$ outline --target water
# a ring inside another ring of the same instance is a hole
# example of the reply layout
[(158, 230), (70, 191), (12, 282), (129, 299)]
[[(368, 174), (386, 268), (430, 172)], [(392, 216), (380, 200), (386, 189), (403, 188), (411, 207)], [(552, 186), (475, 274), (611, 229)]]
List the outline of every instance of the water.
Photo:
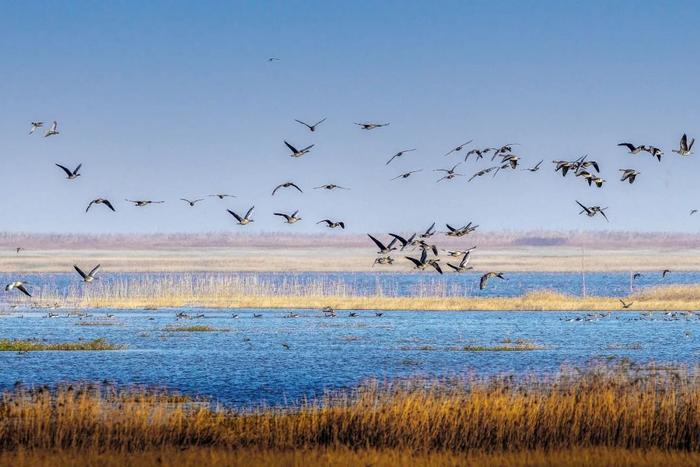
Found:
[[(548, 273), (534, 272), (506, 273), (507, 280), (492, 279), (486, 290), (480, 291), (478, 286), (481, 272), (439, 275), (433, 272), (417, 273), (248, 273), (112, 273), (102, 270), (99, 276), (102, 284), (106, 286), (113, 282), (131, 278), (142, 279), (171, 279), (176, 281), (180, 277), (254, 277), (264, 282), (276, 285), (291, 283), (303, 285), (317, 283), (344, 284), (351, 293), (363, 295), (372, 295), (380, 291), (385, 295), (398, 296), (417, 295), (421, 293), (429, 294), (434, 290), (438, 290), (440, 294), (495, 297), (500, 296), (518, 296), (528, 292), (546, 289), (573, 295), (583, 295), (583, 282), (581, 273)], [(624, 296), (630, 293), (630, 272), (590, 272), (585, 275), (586, 294), (591, 295)], [(3, 273), (0, 277), (0, 285), (19, 279), (29, 281), (34, 287), (65, 292), (71, 286), (81, 285), (76, 273), (18, 275)], [(660, 272), (646, 272), (632, 283), (635, 291), (650, 287), (662, 285), (700, 283), (700, 272), (673, 271), (663, 279)], [(13, 297), (6, 295), (1, 300)]]
[[(0, 388), (9, 388), (18, 381), (32, 385), (63, 382), (107, 380), (121, 384), (142, 384), (176, 389), (190, 395), (203, 395), (230, 406), (246, 406), (260, 403), (279, 404), (321, 394), (324, 390), (353, 387), (370, 378), (388, 379), (415, 376), (439, 377), (476, 373), (482, 375), (525, 372), (544, 373), (554, 372), (565, 364), (582, 366), (593, 359), (627, 358), (640, 363), (653, 361), (695, 364), (700, 353), (700, 318), (692, 315), (675, 319), (656, 312), (651, 319), (632, 312), (618, 312), (602, 319), (586, 320), (587, 313), (523, 312), (385, 312), (382, 317), (376, 317), (374, 311), (360, 311), (358, 317), (351, 319), (345, 311), (335, 318), (324, 318), (318, 310), (301, 310), (299, 318), (284, 318), (284, 311), (256, 310), (264, 317), (252, 318), (253, 310), (184, 310), (192, 314), (205, 313), (204, 319), (175, 321), (176, 310), (116, 312), (111, 326), (82, 326), (81, 321), (105, 321), (107, 310), (93, 311), (91, 318), (46, 318), (46, 312), (17, 311), (0, 315), (0, 338), (36, 338), (56, 342), (105, 337), (111, 342), (128, 346), (126, 350), (93, 352), (0, 352)], [(462, 350), (465, 345), (497, 345), (505, 339), (526, 339), (542, 346), (542, 350), (511, 352), (470, 352)], [(200, 324), (229, 330), (220, 332), (167, 332), (165, 326)], [(231, 319), (231, 313), (239, 313), (239, 319)]]

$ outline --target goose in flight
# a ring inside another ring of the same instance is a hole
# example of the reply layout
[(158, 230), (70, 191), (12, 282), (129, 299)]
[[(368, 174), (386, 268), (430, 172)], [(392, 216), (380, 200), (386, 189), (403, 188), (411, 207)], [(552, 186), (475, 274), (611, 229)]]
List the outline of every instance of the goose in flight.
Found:
[(622, 174), (622, 178), (619, 180), (623, 182), (627, 180), (629, 184), (633, 184), (637, 176), (641, 173), (633, 169), (619, 169), (620, 172), (624, 172)]
[(88, 283), (93, 282), (93, 281), (98, 279), (95, 275), (97, 271), (100, 267), (100, 264), (96, 266), (88, 273), (87, 274), (83, 271), (76, 265), (73, 266), (76, 271), (81, 277), (83, 281), (84, 282)]
[(447, 236), (460, 237), (464, 236), (474, 231), (478, 228), (478, 225), (472, 225), (472, 222), (469, 222), (466, 226), (459, 228), (455, 228), (446, 223), (446, 226), (448, 230), (446, 234)]
[(408, 149), (402, 150), (396, 153), (387, 161), (385, 165), (389, 165), (395, 158), (398, 158), (404, 155), (405, 153), (414, 151), (417, 149), (415, 148), (411, 148), (413, 149)]
[(125, 201), (132, 203), (137, 207), (143, 207), (147, 206), (151, 204), (161, 204), (165, 202), (163, 201), (143, 200), (133, 200), (125, 199)]
[(465, 142), (449, 151), (448, 153), (444, 154), (444, 156), (448, 156), (453, 153), (461, 151), (466, 145), (470, 144), (473, 140), (468, 140), (470, 141)]
[(491, 160), (493, 160), (498, 156), (502, 156), (512, 152), (512, 146), (518, 145), (518, 143), (509, 143), (505, 145), (504, 145), (499, 148), (490, 148), (495, 151), (494, 152), (494, 153)]
[(662, 278), (665, 278), (667, 274), (668, 274), (672, 271), (669, 269), (664, 269), (662, 272)]
[(66, 173), (66, 177), (68, 180), (72, 180), (82, 175), (79, 173), (80, 167), (81, 169), (82, 164), (80, 164), (72, 171), (66, 167), (57, 163), (55, 165), (60, 168)]
[(236, 198), (236, 196), (235, 195), (225, 194), (210, 194), (209, 197), (216, 197), (220, 199), (220, 200), (224, 200), (226, 198)]
[(266, 60), (269, 62), (280, 61), (280, 58), (275, 57), (271, 57)]
[(619, 299), (619, 300), (621, 303), (623, 309), (629, 309), (633, 304), (633, 302), (626, 303), (623, 299)]
[(630, 154), (634, 154), (635, 155), (639, 153), (645, 149), (645, 145), (641, 145), (637, 146), (631, 143), (620, 143), (616, 146), (622, 147), (626, 147), (628, 150)]
[(428, 266), (433, 267), (438, 273), (443, 274), (443, 272), (439, 264), (439, 259), (428, 259), (427, 254), (427, 250), (423, 249), (420, 259), (412, 258), (414, 257), (405, 256), (405, 258), (412, 262), (417, 270), (424, 270)]
[(394, 181), (393, 180), (401, 179), (405, 179), (411, 176), (412, 174), (417, 173), (422, 171), (422, 169), (418, 169), (412, 171), (406, 172), (395, 177), (390, 180)]
[(499, 168), (498, 166), (494, 166), (486, 169), (481, 170), (475, 173), (467, 182), (471, 182), (474, 178), (479, 177), (480, 177), (489, 173), (494, 170)]
[(31, 122), (31, 128), (29, 133), (30, 135), (32, 134), (38, 129), (44, 126), (44, 122), (38, 121), (40, 122)]
[(484, 155), (489, 153), (490, 152), (495, 150), (495, 148), (485, 148), (481, 149), (473, 149), (467, 152), (465, 156), (464, 162), (466, 162), (468, 159), (470, 155), (475, 155), (476, 160), (483, 159)]
[(345, 223), (342, 221), (332, 221), (328, 219), (323, 219), (325, 220), (321, 220), (316, 223), (317, 224), (325, 223), (326, 224), (328, 228), (334, 229), (338, 227), (342, 228), (340, 229), (345, 229)]
[(57, 128), (57, 122), (55, 121), (54, 120), (51, 126), (44, 135), (44, 137), (47, 137), (60, 134)]
[(541, 160), (534, 166), (529, 168), (521, 169), (523, 170), (533, 172), (537, 172), (540, 168), (540, 166), (543, 162), (543, 160)]
[(301, 157), (310, 152), (311, 148), (313, 148), (315, 144), (312, 144), (306, 147), (299, 150), (286, 141), (284, 141), (284, 143), (289, 149), (293, 153), (289, 155), (292, 157), (297, 158)]
[(511, 169), (516, 169), (518, 165), (520, 158), (520, 157), (514, 154), (506, 154), (502, 156), (501, 164), (502, 164), (499, 170), (505, 168), (509, 165)]
[(227, 212), (233, 216), (237, 221), (238, 225), (246, 225), (251, 223), (255, 220), (250, 217), (253, 210), (254, 210), (254, 206), (252, 206), (246, 213), (244, 217), (241, 217), (230, 209), (227, 209)]
[(29, 284), (28, 283), (23, 281), (15, 281), (6, 285), (5, 288), (6, 291), (10, 291), (14, 289), (18, 290), (24, 294), (29, 297), (33, 297), (32, 296), (25, 286)]
[(604, 211), (608, 208), (602, 208), (598, 206), (587, 207), (582, 204), (578, 201), (575, 202), (583, 209), (579, 214), (585, 213), (589, 217), (593, 217), (599, 213), (608, 221), (609, 221)]
[(433, 222), (429, 228), (417, 237), (423, 239), (432, 237), (436, 232), (435, 229), (435, 222)]
[(577, 167), (578, 169), (582, 168), (587, 169), (585, 168), (593, 167), (598, 174), (600, 171), (598, 162), (594, 160), (587, 160), (587, 156), (583, 156), (582, 158), (577, 161)]
[(430, 244), (423, 240), (417, 240), (415, 243), (416, 246), (425, 251), (432, 251), (434, 255), (438, 256), (438, 250), (437, 245), (433, 244)]
[(641, 273), (634, 273), (632, 277), (634, 281), (635, 280), (638, 279), (643, 276), (642, 275)]
[(465, 250), (441, 250), (444, 252), (449, 256), (452, 257), (459, 257), (477, 248), (477, 246), (472, 247)]
[(660, 149), (656, 147), (652, 146), (647, 146), (646, 148), (645, 146), (645, 151), (650, 153), (652, 156), (657, 158), (660, 163), (661, 160), (662, 155), (663, 157), (664, 152)]
[(285, 223), (292, 224), (293, 224), (303, 219), (297, 215), (299, 211), (297, 210), (290, 215), (283, 213), (273, 213), (274, 215), (279, 216), (285, 218)]
[(502, 272), (489, 272), (481, 276), (479, 286), (480, 290), (484, 290), (490, 278), (495, 277), (499, 278), (503, 280), (508, 280), (504, 277)]
[(692, 209), (690, 212), (691, 217), (692, 215), (697, 213), (698, 211), (698, 209)]
[(395, 235), (389, 244), (385, 246), (382, 242), (370, 234), (367, 234), (370, 239), (376, 244), (379, 250), (376, 254), (384, 255), (388, 255), (397, 248), (394, 246), (398, 240)]
[(316, 189), (322, 189), (330, 191), (336, 189), (349, 190), (349, 188), (344, 187), (334, 184), (330, 183), (332, 184), (326, 184), (316, 187), (313, 188)]
[(274, 196), (277, 191), (282, 188), (287, 188), (292, 187), (299, 191), (301, 193), (303, 193), (302, 189), (294, 183), (292, 182), (285, 182), (275, 187), (272, 192), (272, 196)]
[(456, 169), (461, 163), (462, 162), (455, 164), (452, 168), (448, 169), (436, 169), (433, 171), (437, 172), (441, 172), (445, 174), (444, 176), (437, 180), (437, 182), (439, 182), (443, 180), (450, 180), (458, 176), (463, 176), (463, 174), (459, 173), (456, 172)]
[(191, 206), (189, 207), (193, 207), (199, 202), (204, 201), (204, 199), (199, 199), (191, 200), (183, 198), (181, 198), (179, 199), (189, 204)]
[(379, 128), (384, 127), (390, 125), (390, 123), (389, 122), (385, 123), (359, 123), (355, 122), (355, 124), (361, 127), (361, 129), (366, 130), (370, 130)]
[(325, 116), (324, 118), (317, 122), (312, 125), (310, 125), (300, 120), (296, 119), (295, 120), (296, 122), (301, 124), (307, 127), (311, 132), (315, 132), (316, 131), (316, 127), (322, 123), (326, 120)]
[(454, 265), (450, 263), (446, 264), (453, 269), (456, 273), (461, 273), (473, 269), (473, 267), (467, 265), (469, 261), (470, 255), (470, 251), (467, 251), (462, 258), (459, 264), (458, 265)]
[(552, 161), (555, 165), (555, 172), (562, 170), (562, 176), (565, 178), (569, 170), (574, 169), (578, 164), (574, 161), (554, 160), (556, 161)]
[(25, 250), (25, 248), (21, 247), (16, 247), (16, 254), (19, 254), (20, 252)]
[(374, 259), (373, 266), (378, 264), (381, 265), (392, 265), (395, 261), (393, 257), (389, 256), (381, 256)]
[(689, 144), (687, 135), (683, 134), (680, 141), (678, 150), (673, 149), (673, 152), (677, 153), (682, 156), (688, 156), (694, 153), (693, 152), (692, 149), (695, 141), (694, 137)]
[(394, 239), (398, 240), (401, 245), (402, 245), (400, 249), (402, 252), (407, 246), (415, 244), (414, 243), (416, 235), (415, 233), (413, 234), (407, 239), (399, 235), (391, 233), (388, 234), (393, 237), (394, 237)]
[(101, 198), (97, 198), (97, 199), (92, 200), (88, 205), (85, 212), (87, 213), (93, 204), (102, 204), (106, 206), (111, 210), (114, 212), (116, 211), (115, 209), (109, 200)]

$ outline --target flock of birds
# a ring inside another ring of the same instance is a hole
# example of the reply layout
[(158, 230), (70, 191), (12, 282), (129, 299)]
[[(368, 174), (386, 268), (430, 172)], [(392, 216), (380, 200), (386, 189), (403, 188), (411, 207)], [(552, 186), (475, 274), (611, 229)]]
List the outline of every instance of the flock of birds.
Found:
[[(462, 273), (474, 269), (469, 265), (470, 255), (476, 246), (460, 250), (449, 250), (441, 249), (429, 240), (437, 234), (435, 222), (427, 230), (409, 235), (389, 233), (390, 241), (383, 241), (372, 235), (366, 234), (378, 250), (373, 265), (392, 265), (396, 261), (392, 254), (406, 252), (403, 256), (417, 270), (431, 269), (443, 275), (445, 266), (455, 273)], [(474, 140), (469, 140), (449, 150), (443, 157), (453, 157), (464, 153), (464, 158), (447, 168), (439, 168), (432, 170), (440, 175), (436, 183), (449, 182), (466, 175), (457, 170), (471, 159), (477, 162), (488, 157), (493, 164), (474, 172), (466, 181), (471, 182), (490, 173), (493, 178), (502, 172), (520, 170), (535, 173), (542, 169), (543, 159), (530, 167), (521, 168), (522, 158), (513, 151), (518, 143), (509, 143), (495, 147), (480, 147), (468, 149)], [(565, 178), (571, 174), (574, 179), (580, 178), (590, 186), (602, 188), (607, 181), (601, 176), (601, 164), (585, 155), (574, 160), (553, 160), (555, 173), (560, 173)], [(633, 156), (645, 152), (660, 161), (665, 153), (658, 147), (625, 142), (617, 145)], [(447, 224), (444, 235), (451, 237), (464, 237), (475, 231), (479, 226), (470, 222), (458, 228)], [(579, 213), (592, 218), (599, 215), (608, 221), (607, 208), (595, 205), (591, 206), (575, 200), (580, 209)], [(253, 213), (256, 206), (251, 206), (245, 213), (226, 209), (238, 225), (245, 226), (254, 222)], [(309, 154), (316, 145), (296, 146), (285, 140), (283, 142), (292, 158), (300, 158)], [(672, 151), (683, 157), (692, 155), (695, 141), (683, 133), (678, 148)], [(69, 182), (81, 176), (82, 163), (72, 168), (56, 163)], [(620, 181), (633, 184), (641, 174), (634, 168), (620, 168), (621, 176)], [(116, 208), (111, 199), (95, 198), (88, 203), (85, 213), (95, 206), (102, 206), (116, 213)], [(484, 290), (492, 278), (507, 279), (500, 271), (489, 271), (480, 276), (479, 289)], [(298, 209), (291, 213), (273, 212), (287, 224), (295, 224), (302, 220)], [(282, 190), (295, 190), (303, 194), (302, 188), (291, 180), (278, 185), (271, 190), (272, 197)], [(14, 281), (6, 285), (6, 291), (16, 290), (31, 297), (27, 281)], [(95, 281), (99, 264), (87, 273), (74, 264), (76, 271), (85, 283)], [(343, 220), (326, 218), (316, 221), (331, 229), (345, 229), (346, 225)], [(391, 123), (354, 122), (361, 130), (370, 131), (386, 127)], [(138, 199), (124, 199), (136, 207), (143, 207), (166, 202), (162, 200)], [(314, 134), (327, 119), (323, 118), (313, 123), (294, 120)], [(417, 149), (409, 148), (398, 151), (390, 156), (386, 162), (387, 166)], [(60, 136), (57, 121), (53, 121), (44, 134), (45, 138)], [(327, 183), (313, 188), (321, 190), (349, 190), (350, 188), (331, 183)], [(404, 180), (424, 170), (413, 169), (395, 176), (390, 180)], [(179, 198), (192, 208), (207, 198), (203, 197), (193, 199)], [(44, 121), (31, 122), (30, 135), (45, 127)], [(236, 198), (233, 194), (217, 193), (206, 196), (219, 199)], [(453, 260), (442, 261), (440, 251)], [(698, 213), (694, 208), (689, 215)], [(670, 272), (665, 269), (663, 276)], [(407, 254), (413, 250), (416, 254)]]

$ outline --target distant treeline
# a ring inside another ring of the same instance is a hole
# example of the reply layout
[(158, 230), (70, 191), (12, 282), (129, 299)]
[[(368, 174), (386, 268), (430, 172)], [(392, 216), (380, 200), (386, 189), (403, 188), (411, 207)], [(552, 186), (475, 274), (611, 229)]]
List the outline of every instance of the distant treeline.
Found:
[[(22, 248), (40, 250), (72, 250), (81, 249), (120, 250), (200, 248), (257, 247), (288, 248), (338, 247), (359, 247), (372, 246), (365, 235), (351, 234), (230, 233), (216, 232), (208, 233), (114, 234), (17, 233), (0, 233), (0, 248), (7, 249)], [(578, 247), (602, 249), (679, 248), (700, 248), (700, 234), (683, 233), (596, 232), (501, 231), (497, 232), (478, 231), (466, 237), (456, 238), (438, 235), (430, 239), (442, 247), (463, 246), (467, 244), (477, 245), (481, 248), (497, 248), (530, 246), (537, 247)], [(376, 234), (381, 238), (390, 239), (387, 235)]]

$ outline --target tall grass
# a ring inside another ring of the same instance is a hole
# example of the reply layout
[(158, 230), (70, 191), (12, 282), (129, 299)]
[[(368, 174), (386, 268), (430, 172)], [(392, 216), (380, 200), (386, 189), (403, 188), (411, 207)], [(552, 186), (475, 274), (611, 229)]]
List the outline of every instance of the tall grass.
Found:
[[(282, 280), (255, 274), (211, 274), (126, 275), (87, 285), (73, 282), (66, 290), (47, 284), (35, 293), (35, 303), (48, 305), (56, 303), (72, 307), (146, 308), (196, 306), (218, 308), (319, 308), (327, 306), (343, 309), (429, 310), (501, 310), (606, 311), (620, 309), (619, 299), (615, 297), (595, 296), (580, 297), (547, 290), (529, 292), (519, 297), (484, 297), (472, 296), (473, 291), (471, 282), (449, 284), (439, 281), (420, 281), (413, 285), (408, 295), (400, 296), (397, 283), (384, 284), (378, 278), (373, 287), (361, 288), (340, 278), (326, 277), (310, 279), (303, 276), (292, 276)], [(625, 298), (627, 302), (634, 302), (630, 310), (700, 310), (700, 285), (673, 285), (646, 289)], [(19, 303), (24, 297), (14, 297)]]
[(342, 449), (411, 450), (427, 452), (494, 452), (604, 447), (609, 448), (700, 451), (700, 380), (695, 369), (620, 366), (594, 366), (582, 371), (566, 370), (554, 377), (502, 378), (431, 381), (418, 380), (365, 384), (356, 390), (284, 407), (237, 410), (218, 409), (173, 394), (84, 386), (34, 390), (18, 389), (4, 394), (0, 402), (0, 450), (25, 448), (46, 450), (59, 449), (141, 451), (152, 449), (201, 447), (279, 451), (294, 449)]

